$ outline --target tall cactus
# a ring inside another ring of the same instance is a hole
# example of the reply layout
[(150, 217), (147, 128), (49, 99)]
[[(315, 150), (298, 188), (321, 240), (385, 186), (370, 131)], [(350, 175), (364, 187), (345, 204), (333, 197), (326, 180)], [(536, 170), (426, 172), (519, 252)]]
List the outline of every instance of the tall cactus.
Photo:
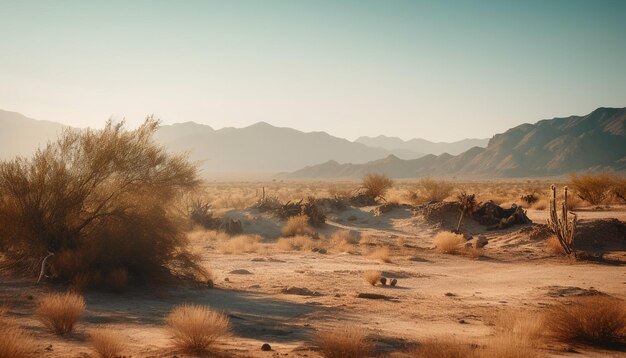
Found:
[[(568, 192), (568, 188), (564, 186), (564, 200), (561, 206), (561, 213), (560, 218), (557, 214), (556, 193), (556, 188), (553, 184), (551, 187), (550, 212), (550, 217), (547, 221), (548, 226), (556, 235), (566, 254), (570, 256), (573, 252), (573, 242), (577, 220), (577, 215), (569, 212), (567, 206)], [(569, 214), (572, 218), (567, 218)]]

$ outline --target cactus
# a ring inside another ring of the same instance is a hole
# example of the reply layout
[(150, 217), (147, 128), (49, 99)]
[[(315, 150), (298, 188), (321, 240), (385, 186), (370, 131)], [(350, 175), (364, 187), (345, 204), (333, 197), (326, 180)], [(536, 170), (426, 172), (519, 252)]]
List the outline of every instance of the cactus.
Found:
[(570, 256), (573, 252), (573, 242), (577, 220), (577, 215), (569, 212), (567, 206), (568, 190), (567, 185), (564, 189), (564, 200), (561, 206), (561, 213), (560, 218), (557, 214), (556, 192), (556, 188), (553, 184), (551, 187), (550, 210), (550, 216), (547, 222), (548, 226), (556, 235), (566, 254)]

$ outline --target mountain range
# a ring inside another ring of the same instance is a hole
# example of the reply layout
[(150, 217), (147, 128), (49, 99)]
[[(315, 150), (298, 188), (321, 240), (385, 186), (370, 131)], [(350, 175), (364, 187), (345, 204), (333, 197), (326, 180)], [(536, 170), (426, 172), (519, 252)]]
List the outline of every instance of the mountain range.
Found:
[(488, 143), (489, 139), (464, 139), (459, 141), (447, 143), (448, 142), (433, 142), (420, 138), (416, 138), (405, 141), (397, 137), (390, 137), (381, 135), (376, 137), (371, 137), (363, 136), (356, 139), (355, 142), (364, 144), (373, 147), (383, 148), (389, 150), (405, 150), (416, 153), (425, 153), (437, 155), (445, 153), (456, 155), (476, 146), (481, 147), (486, 147)]
[(392, 155), (385, 158), (361, 164), (341, 164), (333, 160), (314, 166), (309, 166), (284, 176), (288, 178), (343, 178), (360, 177), (368, 173), (382, 173), (395, 178), (411, 178), (429, 176), (454, 177), (515, 177), (556, 176), (575, 171), (594, 171), (605, 170), (626, 172), (626, 108), (599, 108), (587, 115), (542, 120), (534, 124), (523, 124), (491, 137), (486, 148), (474, 147), (458, 155), (444, 154), (436, 155), (430, 154), (414, 160), (404, 160)]

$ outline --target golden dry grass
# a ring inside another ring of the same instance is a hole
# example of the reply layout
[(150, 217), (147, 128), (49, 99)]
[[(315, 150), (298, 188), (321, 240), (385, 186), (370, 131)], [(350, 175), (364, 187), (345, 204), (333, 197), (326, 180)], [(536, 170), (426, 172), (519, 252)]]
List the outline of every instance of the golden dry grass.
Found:
[(438, 340), (434, 339), (421, 343), (419, 347), (413, 350), (409, 353), (411, 357), (420, 358), (473, 358), (478, 357), (476, 349), (470, 345), (453, 340)]
[(289, 218), (286, 223), (282, 230), (283, 235), (286, 236), (307, 235), (311, 235), (314, 233), (312, 229), (308, 224), (309, 216), (302, 214), (301, 215), (297, 215)]
[(319, 239), (315, 239), (308, 236), (301, 235), (297, 235), (292, 237), (285, 237), (279, 238), (276, 242), (276, 246), (279, 250), (284, 251), (309, 251), (315, 248), (323, 248), (323, 242)]
[(97, 357), (104, 358), (114, 358), (122, 356), (122, 354), (126, 346), (123, 335), (118, 331), (107, 328), (97, 328), (89, 331), (89, 342)]
[(0, 358), (24, 358), (35, 356), (32, 354), (35, 342), (31, 335), (27, 333), (16, 324), (8, 319), (0, 317)]
[(207, 307), (198, 305), (189, 305), (185, 304), (177, 307), (167, 316), (166, 320), (169, 330), (173, 336), (173, 340), (174, 344), (177, 348), (187, 352), (198, 353), (208, 352), (218, 340), (226, 337), (230, 335), (230, 323), (228, 317), (221, 313), (212, 310)]
[(564, 304), (553, 307), (546, 315), (546, 324), (552, 337), (562, 342), (575, 342), (601, 346), (617, 343), (626, 343), (626, 303), (621, 300), (605, 296), (591, 296), (581, 298), (569, 304)]
[(444, 231), (436, 234), (433, 240), (435, 247), (436, 251), (441, 253), (448, 254), (457, 254), (463, 247), (463, 245), (466, 241), (463, 235)]
[(512, 333), (502, 333), (504, 334), (499, 334), (489, 339), (484, 349), (479, 352), (478, 357), (483, 358), (535, 358), (544, 357), (533, 347), (532, 343), (516, 334)]
[(230, 254), (253, 253), (258, 252), (261, 248), (262, 237), (258, 235), (239, 235), (221, 242), (218, 246), (219, 251), (224, 254)]
[(364, 272), (364, 278), (370, 285), (375, 286), (379, 281), (381, 277), (381, 273), (382, 272), (378, 271), (369, 270)]
[(38, 301), (35, 314), (39, 321), (51, 331), (56, 334), (61, 335), (71, 332), (80, 319), (85, 309), (85, 302), (83, 297), (79, 294), (68, 292), (69, 293), (58, 294), (54, 293), (45, 295)]
[(546, 240), (544, 249), (547, 252), (554, 255), (563, 255), (566, 253), (565, 252), (561, 244), (558, 239), (555, 235), (552, 235)]
[(367, 331), (353, 326), (344, 326), (328, 330), (320, 331), (316, 334), (316, 342), (320, 349), (321, 354), (327, 358), (362, 358), (370, 356), (372, 352), (372, 345), (367, 339)]
[(376, 260), (380, 260), (383, 262), (387, 263), (391, 263), (392, 262), (390, 256), (390, 249), (387, 247), (381, 247), (373, 250), (368, 253), (367, 256), (368, 258)]

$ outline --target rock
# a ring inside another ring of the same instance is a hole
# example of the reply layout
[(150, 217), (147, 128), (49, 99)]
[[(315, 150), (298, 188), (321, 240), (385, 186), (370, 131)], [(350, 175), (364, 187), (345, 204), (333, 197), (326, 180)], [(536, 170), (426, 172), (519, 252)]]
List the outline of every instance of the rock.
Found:
[(311, 251), (314, 252), (319, 252), (320, 249), (318, 248), (312, 248)]
[(249, 275), (253, 273), (245, 269), (237, 269), (232, 271), (231, 271), (228, 273), (232, 274), (245, 275)]
[(318, 251), (318, 253), (322, 254), (326, 254), (327, 252), (327, 250), (323, 248), (320, 248)]
[(272, 350), (271, 346), (267, 343), (265, 343), (261, 346), (261, 350), (264, 351), (270, 351)]
[(475, 248), (482, 248), (488, 244), (488, 239), (483, 235), (479, 235), (477, 239), (475, 240), (474, 245)]
[(396, 286), (397, 284), (397, 279), (393, 278), (394, 279), (391, 279), (390, 285), (392, 286)]
[(372, 293), (359, 293), (357, 296), (357, 298), (371, 299), (379, 299), (388, 300), (392, 299), (392, 297), (380, 294)]
[(305, 296), (321, 296), (321, 293), (320, 293), (316, 291), (312, 291), (306, 288), (292, 286), (287, 288), (286, 288), (281, 291), (284, 294), (298, 295)]
[(387, 282), (387, 278), (383, 277), (380, 278), (380, 283), (384, 286), (385, 286)]
[(259, 257), (251, 259), (252, 262), (263, 262), (268, 261), (264, 258), (260, 258)]
[(227, 277), (225, 278), (224, 279), (225, 282), (230, 282), (229, 278)]
[(448, 292), (444, 295), (450, 297), (454, 297), (458, 295), (455, 294), (450, 292)]
[(467, 324), (467, 323), (464, 319), (460, 319), (458, 322), (458, 323), (463, 324)]

